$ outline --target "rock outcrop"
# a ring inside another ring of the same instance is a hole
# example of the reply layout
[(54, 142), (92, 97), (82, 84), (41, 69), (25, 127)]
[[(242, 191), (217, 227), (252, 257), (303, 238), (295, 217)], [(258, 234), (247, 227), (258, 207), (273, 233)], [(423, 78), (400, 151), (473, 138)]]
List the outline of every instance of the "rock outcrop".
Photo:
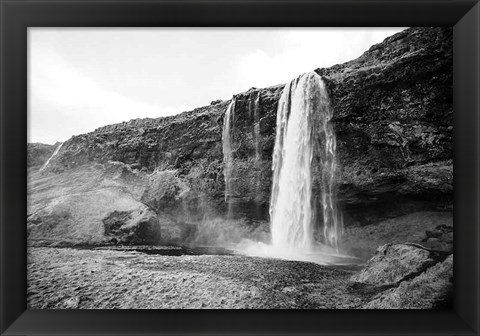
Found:
[(419, 245), (410, 245), (402, 244), (394, 245), (388, 244), (379, 247), (375, 256), (370, 259), (364, 269), (350, 279), (353, 281), (376, 285), (393, 285), (417, 273), (420, 273), (427, 268), (434, 265), (437, 262), (430, 256), (430, 252), (426, 249), (420, 248)]
[(451, 307), (453, 286), (453, 254), (438, 253), (415, 244), (382, 245), (375, 256), (371, 258), (365, 268), (350, 279), (355, 282), (351, 287), (354, 291), (360, 289), (364, 292), (379, 292), (362, 308), (369, 309), (423, 309), (446, 308)]
[[(316, 71), (326, 83), (334, 112), (333, 122), (338, 144), (337, 150), (341, 167), (338, 178), (340, 206), (343, 210), (346, 226), (375, 224), (390, 218), (421, 211), (452, 211), (453, 181), (452, 34), (452, 28), (432, 28), (411, 28), (390, 37), (381, 43), (373, 46), (356, 60)], [(190, 223), (197, 223), (206, 217), (222, 216), (226, 210), (224, 191), (222, 136), (224, 114), (231, 101), (213, 101), (211, 105), (166, 118), (140, 119), (100, 128), (90, 133), (73, 137), (65, 142), (58, 154), (51, 161), (47, 170), (60, 175), (67, 174), (78, 167), (111, 161), (121, 162), (149, 177), (148, 182), (136, 200), (157, 214), (179, 242), (190, 234)], [(272, 173), (271, 166), (275, 135), (277, 104), (284, 85), (260, 89), (254, 88), (234, 96), (235, 106), (233, 113), (232, 142), (233, 167), (232, 172), (232, 206), (236, 220), (244, 219), (252, 224), (268, 221), (268, 211)]]
[(111, 244), (157, 244), (161, 242), (161, 227), (156, 214), (151, 208), (137, 200), (148, 181), (121, 163), (108, 163), (81, 167), (71, 170), (69, 174), (45, 175), (41, 172), (31, 172), (31, 178), (35, 181), (30, 183), (30, 193), (28, 198), (27, 215), (27, 231), (29, 243), (36, 245), (88, 245)]
[(397, 288), (391, 289), (379, 295), (363, 307), (366, 309), (435, 309), (452, 308), (453, 292), (453, 255), (451, 255), (444, 261), (439, 263), (425, 271), (425, 272), (409, 281), (402, 282)]

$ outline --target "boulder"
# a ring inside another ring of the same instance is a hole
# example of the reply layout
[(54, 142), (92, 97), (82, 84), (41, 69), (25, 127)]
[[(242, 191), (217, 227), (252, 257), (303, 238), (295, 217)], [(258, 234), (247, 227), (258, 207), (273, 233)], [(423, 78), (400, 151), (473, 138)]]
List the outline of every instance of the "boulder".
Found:
[(386, 285), (395, 285), (406, 279), (413, 277), (421, 273), (426, 269), (437, 262), (430, 255), (428, 250), (416, 245), (396, 244), (397, 245), (386, 244), (378, 248), (377, 252), (368, 262), (365, 268), (351, 277), (351, 281), (359, 282), (377, 286)]
[(102, 219), (104, 226), (104, 235), (111, 240), (109, 241), (118, 244), (158, 244), (160, 241), (160, 226), (156, 214), (148, 209), (140, 207), (136, 209), (128, 211), (121, 211), (115, 210)]
[(363, 308), (368, 309), (431, 309), (452, 308), (453, 286), (453, 254), (445, 259), (411, 280), (402, 282), (398, 287), (390, 289), (376, 296), (373, 300), (366, 304)]
[(95, 190), (87, 194), (79, 194), (57, 197), (46, 204), (42, 209), (31, 214), (27, 219), (28, 239), (32, 241), (40, 241), (54, 243), (62, 242), (74, 245), (104, 244), (108, 243), (137, 244), (151, 244), (160, 242), (160, 228), (156, 214), (145, 205), (137, 201), (127, 194), (114, 190)]
[(36, 244), (89, 245), (118, 243), (127, 244), (152, 244), (160, 242), (160, 228), (156, 213), (150, 208), (138, 200), (139, 189), (145, 188), (142, 177), (129, 170), (125, 171), (121, 165), (108, 164), (96, 166), (80, 167), (57, 174), (45, 174), (36, 173), (29, 185), (27, 228), (29, 241)]

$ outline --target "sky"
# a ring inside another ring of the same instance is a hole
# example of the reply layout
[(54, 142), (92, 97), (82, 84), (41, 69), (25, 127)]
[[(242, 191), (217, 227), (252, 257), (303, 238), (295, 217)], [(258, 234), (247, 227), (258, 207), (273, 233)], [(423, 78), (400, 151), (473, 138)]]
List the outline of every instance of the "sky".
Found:
[(220, 99), (225, 100), (252, 87), (260, 88), (288, 82), (302, 74), (320, 67), (328, 67), (357, 58), (373, 45), (404, 29), (388, 27), (384, 28), (28, 28), (28, 142), (40, 142), (49, 144), (68, 140), (71, 136), (90, 132), (102, 126), (138, 118), (155, 118), (176, 114), (209, 104), (214, 100)]

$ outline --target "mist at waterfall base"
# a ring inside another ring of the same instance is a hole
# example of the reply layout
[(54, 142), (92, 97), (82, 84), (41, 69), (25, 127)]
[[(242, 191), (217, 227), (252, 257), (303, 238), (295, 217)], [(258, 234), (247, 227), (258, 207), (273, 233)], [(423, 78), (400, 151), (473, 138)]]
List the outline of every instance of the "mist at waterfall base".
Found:
[[(352, 258), (340, 252), (339, 243), (343, 229), (342, 218), (336, 203), (335, 186), (335, 177), (337, 166), (335, 136), (330, 121), (332, 114), (326, 89), (322, 79), (313, 72), (301, 76), (286, 85), (280, 99), (277, 113), (276, 136), (272, 162), (273, 178), (270, 206), (270, 233), (271, 237), (269, 242), (248, 239), (244, 239), (233, 248), (237, 251), (245, 255), (314, 262), (321, 264), (337, 264), (350, 263)], [(231, 207), (228, 197), (232, 192), (231, 179), (233, 160), (231, 137), (231, 125), (235, 110), (235, 99), (233, 99), (225, 114), (223, 133), (223, 143), (225, 175), (225, 200), (227, 204), (227, 220), (232, 218)], [(319, 220), (323, 226), (323, 241), (314, 241), (314, 227)], [(318, 198), (319, 204), (314, 203)], [(314, 197), (315, 192), (320, 195)]]

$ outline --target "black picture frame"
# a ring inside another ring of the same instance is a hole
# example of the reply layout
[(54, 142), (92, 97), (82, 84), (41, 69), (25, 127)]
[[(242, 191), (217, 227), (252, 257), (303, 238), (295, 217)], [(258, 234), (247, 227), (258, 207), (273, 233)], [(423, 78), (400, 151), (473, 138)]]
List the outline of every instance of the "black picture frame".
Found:
[[(0, 268), (0, 332), (4, 335), (138, 335), (154, 334), (239, 335), (312, 335), (316, 334), (351, 335), (479, 335), (480, 260), (479, 255), (479, 181), (480, 35), (480, 3), (470, 0), (394, 0), (325, 0), (242, 0), (197, 0), (156, 1), (112, 0), (95, 1), (89, 0), (0, 0), (1, 43), (0, 184)], [(445, 311), (317, 310), (294, 311), (252, 310), (239, 311), (221, 310), (145, 310), (125, 311), (75, 310), (26, 310), (26, 205), (27, 73), (27, 27), (114, 26), (125, 27), (168, 26), (252, 26), (256, 27), (301, 26), (454, 26), (454, 203), (455, 238), (454, 251), (454, 309)]]

